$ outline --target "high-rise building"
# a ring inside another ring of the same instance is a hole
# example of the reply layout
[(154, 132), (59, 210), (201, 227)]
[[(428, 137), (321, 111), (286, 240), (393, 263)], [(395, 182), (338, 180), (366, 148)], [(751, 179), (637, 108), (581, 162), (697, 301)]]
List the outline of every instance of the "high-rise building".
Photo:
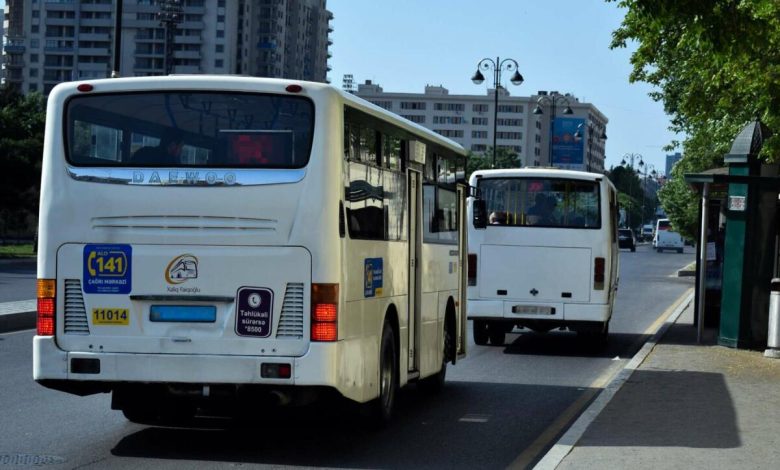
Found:
[[(512, 96), (502, 86), (499, 90), (498, 111), (496, 125), (496, 146), (516, 152), (522, 166), (555, 166), (564, 168), (604, 172), (604, 141), (598, 138), (605, 134), (607, 119), (593, 104), (581, 102), (574, 96), (541, 92), (529, 97)], [(398, 93), (384, 92), (382, 87), (368, 80), (363, 84), (358, 84), (357, 95), (381, 107), (454, 140), (473, 152), (480, 153), (487, 151), (493, 144), (494, 114), (495, 98), (493, 89), (489, 89), (486, 95), (453, 95), (443, 86), (426, 86), (424, 93)], [(557, 103), (552, 140), (550, 131), (553, 127), (550, 120), (551, 107), (546, 104), (554, 95)], [(564, 100), (572, 108), (572, 115), (562, 115)], [(534, 114), (534, 109), (541, 98), (541, 114)], [(553, 141), (552, 162), (549, 149)]]
[[(325, 0), (123, 0), (120, 76), (160, 75), (166, 73), (229, 73), (319, 81), (327, 81), (327, 67), (331, 13), (325, 9)], [(112, 73), (115, 0), (74, 0), (64, 1), (6, 0), (2, 81), (24, 92), (35, 91), (49, 92), (53, 86), (62, 81), (108, 77)], [(175, 13), (166, 17), (164, 12)]]
[(682, 159), (682, 154), (678, 152), (677, 153), (666, 155), (665, 175), (667, 178), (671, 176), (672, 169), (677, 162)]

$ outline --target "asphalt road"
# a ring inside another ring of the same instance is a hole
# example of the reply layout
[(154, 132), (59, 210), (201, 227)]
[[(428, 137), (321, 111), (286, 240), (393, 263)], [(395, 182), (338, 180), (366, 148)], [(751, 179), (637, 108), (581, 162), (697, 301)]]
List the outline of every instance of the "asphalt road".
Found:
[(309, 467), (392, 468), (505, 468), (511, 465), (527, 466), (538, 460), (616, 372), (620, 370), (646, 340), (648, 328), (694, 283), (690, 278), (673, 277), (678, 269), (693, 261), (692, 248), (686, 248), (686, 254), (656, 253), (644, 244), (635, 252), (621, 251), (621, 279), (608, 348), (595, 354), (584, 347), (569, 332), (554, 332), (544, 335), (521, 331), (508, 337), (505, 347), (470, 346), (468, 357), (449, 369), (446, 387), (441, 396), (429, 396), (410, 386), (401, 393), (397, 416), (390, 429), (368, 430), (338, 407), (315, 412), (305, 409), (264, 420), (241, 423), (202, 421), (197, 429), (147, 427), (128, 423), (119, 412), (111, 411), (109, 395), (78, 397), (46, 389), (31, 380), (31, 331), (0, 335), (0, 468), (15, 462), (45, 462), (47, 468), (210, 468), (298, 466)]
[(0, 259), (0, 302), (5, 302), (35, 299), (36, 295), (36, 259)]

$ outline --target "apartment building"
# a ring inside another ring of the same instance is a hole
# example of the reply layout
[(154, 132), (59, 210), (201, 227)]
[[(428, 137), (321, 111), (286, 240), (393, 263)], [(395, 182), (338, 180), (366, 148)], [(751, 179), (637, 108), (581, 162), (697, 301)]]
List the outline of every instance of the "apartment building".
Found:
[[(197, 73), (222, 74), (235, 73), (259, 76), (283, 77), (326, 82), (331, 13), (325, 9), (325, 0), (123, 0), (120, 76), (136, 76)], [(5, 0), (2, 82), (23, 92), (38, 91), (47, 93), (60, 81), (110, 77), (113, 66), (114, 18), (115, 0)], [(274, 34), (266, 37), (265, 30), (273, 30)]]
[[(581, 102), (571, 94), (562, 95), (556, 92), (540, 92), (529, 97), (511, 96), (505, 88), (499, 88), (496, 125), (496, 147), (507, 149), (517, 154), (522, 166), (549, 166), (598, 172), (604, 172), (604, 139), (608, 120), (593, 104)], [(357, 87), (357, 95), (383, 108), (430, 129), (459, 143), (467, 149), (477, 153), (485, 152), (493, 146), (495, 98), (494, 89), (488, 89), (486, 95), (453, 95), (443, 86), (426, 86), (423, 93), (404, 93), (384, 92), (381, 86), (368, 80)], [(554, 96), (556, 103), (554, 126), (550, 120), (552, 109), (550, 105)], [(571, 114), (564, 115), (565, 106), (571, 107)]]

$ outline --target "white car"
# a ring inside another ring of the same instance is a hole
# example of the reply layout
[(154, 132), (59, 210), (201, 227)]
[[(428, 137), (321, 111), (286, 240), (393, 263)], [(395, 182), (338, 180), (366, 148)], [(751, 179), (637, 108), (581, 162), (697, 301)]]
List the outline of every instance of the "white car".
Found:
[(672, 230), (672, 226), (669, 219), (660, 219), (657, 221), (655, 235), (653, 241), (653, 245), (658, 253), (662, 252), (664, 250), (674, 250), (682, 254), (684, 250), (684, 242), (682, 236), (678, 233)]

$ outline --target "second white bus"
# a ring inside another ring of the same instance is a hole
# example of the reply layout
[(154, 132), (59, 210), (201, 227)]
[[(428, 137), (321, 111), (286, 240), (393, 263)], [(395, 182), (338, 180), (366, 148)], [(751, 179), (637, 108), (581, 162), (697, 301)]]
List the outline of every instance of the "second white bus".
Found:
[(102, 80), (60, 84), (49, 94), (42, 176), (38, 270), (38, 332), (33, 341), (33, 376), (42, 385), (74, 394), (112, 393), (112, 407), (138, 423), (181, 422), (210, 410), (242, 415), (270, 403), (299, 404), (328, 391), (365, 405), (382, 423), (391, 417), (398, 387), (417, 381), (436, 389), (443, 384), (447, 364), (465, 355), (465, 182), (452, 177), (463, 173), (466, 153), (459, 145), (365, 101), (325, 84), (243, 77), (177, 76)]
[(618, 280), (617, 219), (618, 215), (617, 194), (614, 186), (604, 175), (582, 172), (552, 169), (524, 168), (476, 171), (469, 177), (474, 197), (469, 198), (468, 318), (473, 320), (473, 337), (476, 344), (503, 345), (506, 334), (516, 326), (542, 332), (557, 328), (568, 328), (599, 344), (606, 342)]

